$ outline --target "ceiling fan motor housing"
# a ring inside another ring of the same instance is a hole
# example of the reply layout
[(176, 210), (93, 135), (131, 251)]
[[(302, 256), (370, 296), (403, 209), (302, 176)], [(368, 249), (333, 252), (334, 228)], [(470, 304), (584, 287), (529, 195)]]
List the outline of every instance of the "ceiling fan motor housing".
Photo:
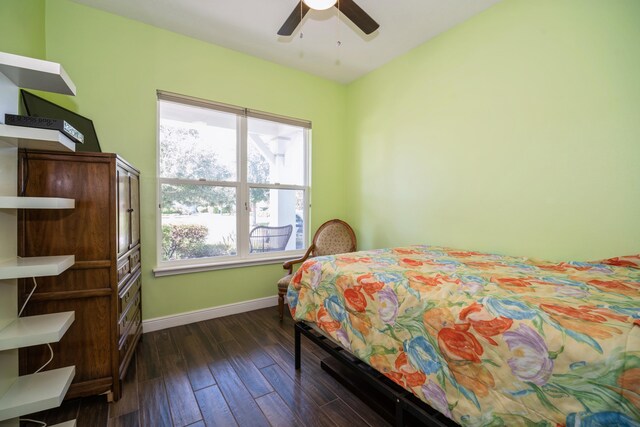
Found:
[(325, 10), (330, 8), (336, 4), (337, 0), (303, 0), (306, 5), (310, 8), (316, 10)]

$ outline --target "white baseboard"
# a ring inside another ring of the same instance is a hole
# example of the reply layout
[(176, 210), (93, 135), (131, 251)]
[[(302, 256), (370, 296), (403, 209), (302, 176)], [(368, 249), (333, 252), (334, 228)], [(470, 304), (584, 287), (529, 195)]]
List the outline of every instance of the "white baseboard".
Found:
[(151, 332), (201, 321), (251, 311), (263, 308), (272, 307), (276, 306), (278, 297), (276, 295), (267, 297), (235, 303), (198, 310), (166, 316), (143, 320), (143, 333)]

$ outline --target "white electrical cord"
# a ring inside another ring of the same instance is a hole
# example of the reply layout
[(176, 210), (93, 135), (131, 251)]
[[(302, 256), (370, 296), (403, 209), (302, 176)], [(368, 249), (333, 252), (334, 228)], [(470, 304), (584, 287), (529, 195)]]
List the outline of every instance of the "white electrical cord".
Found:
[[(37, 282), (34, 276), (32, 279), (34, 284), (33, 288), (27, 297), (20, 310), (18, 314), (19, 318), (22, 314), (37, 287)], [(51, 345), (47, 342), (48, 349), (49, 347), (50, 356), (46, 363), (39, 368), (33, 373), (40, 373), (44, 368), (50, 364), (54, 357), (54, 353)], [(39, 422), (34, 420), (30, 420), (28, 421)], [(46, 423), (42, 424), (46, 427)]]
[(43, 365), (37, 370), (33, 373), (38, 373), (42, 371), (45, 367), (49, 365), (53, 359), (54, 355), (53, 349), (49, 343), (47, 343), (50, 353), (50, 357), (47, 362)]
[(18, 317), (20, 317), (25, 309), (27, 304), (35, 291), (37, 287), (37, 283), (35, 277), (32, 277), (32, 278), (34, 285), (33, 289), (31, 291), (27, 297), (20, 310), (18, 314)]

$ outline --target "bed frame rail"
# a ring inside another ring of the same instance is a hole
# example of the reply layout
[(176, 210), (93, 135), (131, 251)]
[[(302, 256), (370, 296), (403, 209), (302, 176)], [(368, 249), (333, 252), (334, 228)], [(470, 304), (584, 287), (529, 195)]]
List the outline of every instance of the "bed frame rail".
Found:
[[(343, 366), (347, 369), (349, 377), (354, 376), (353, 380), (338, 373), (339, 369), (332, 368), (330, 363), (324, 361), (320, 364), (324, 370), (335, 376), (342, 376), (338, 380), (353, 391), (363, 393), (362, 387), (354, 384), (364, 384), (366, 389), (373, 389), (377, 396), (383, 396), (394, 409), (390, 413), (383, 410), (383, 415), (397, 427), (403, 427), (408, 425), (415, 426), (417, 421), (427, 426), (446, 427), (459, 426), (454, 422), (414, 396), (413, 394), (396, 384), (385, 376), (357, 358), (325, 336), (317, 332), (304, 322), (300, 321), (295, 323), (295, 370), (301, 370), (301, 334), (328, 353)], [(364, 396), (359, 396), (362, 400), (371, 402), (373, 400)]]

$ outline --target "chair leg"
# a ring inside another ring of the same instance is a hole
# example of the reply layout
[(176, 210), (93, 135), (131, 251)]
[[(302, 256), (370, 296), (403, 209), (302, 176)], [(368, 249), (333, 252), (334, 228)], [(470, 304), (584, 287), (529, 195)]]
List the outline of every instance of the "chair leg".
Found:
[(281, 321), (283, 320), (284, 308), (284, 295), (280, 290), (278, 293), (278, 305), (279, 317)]

